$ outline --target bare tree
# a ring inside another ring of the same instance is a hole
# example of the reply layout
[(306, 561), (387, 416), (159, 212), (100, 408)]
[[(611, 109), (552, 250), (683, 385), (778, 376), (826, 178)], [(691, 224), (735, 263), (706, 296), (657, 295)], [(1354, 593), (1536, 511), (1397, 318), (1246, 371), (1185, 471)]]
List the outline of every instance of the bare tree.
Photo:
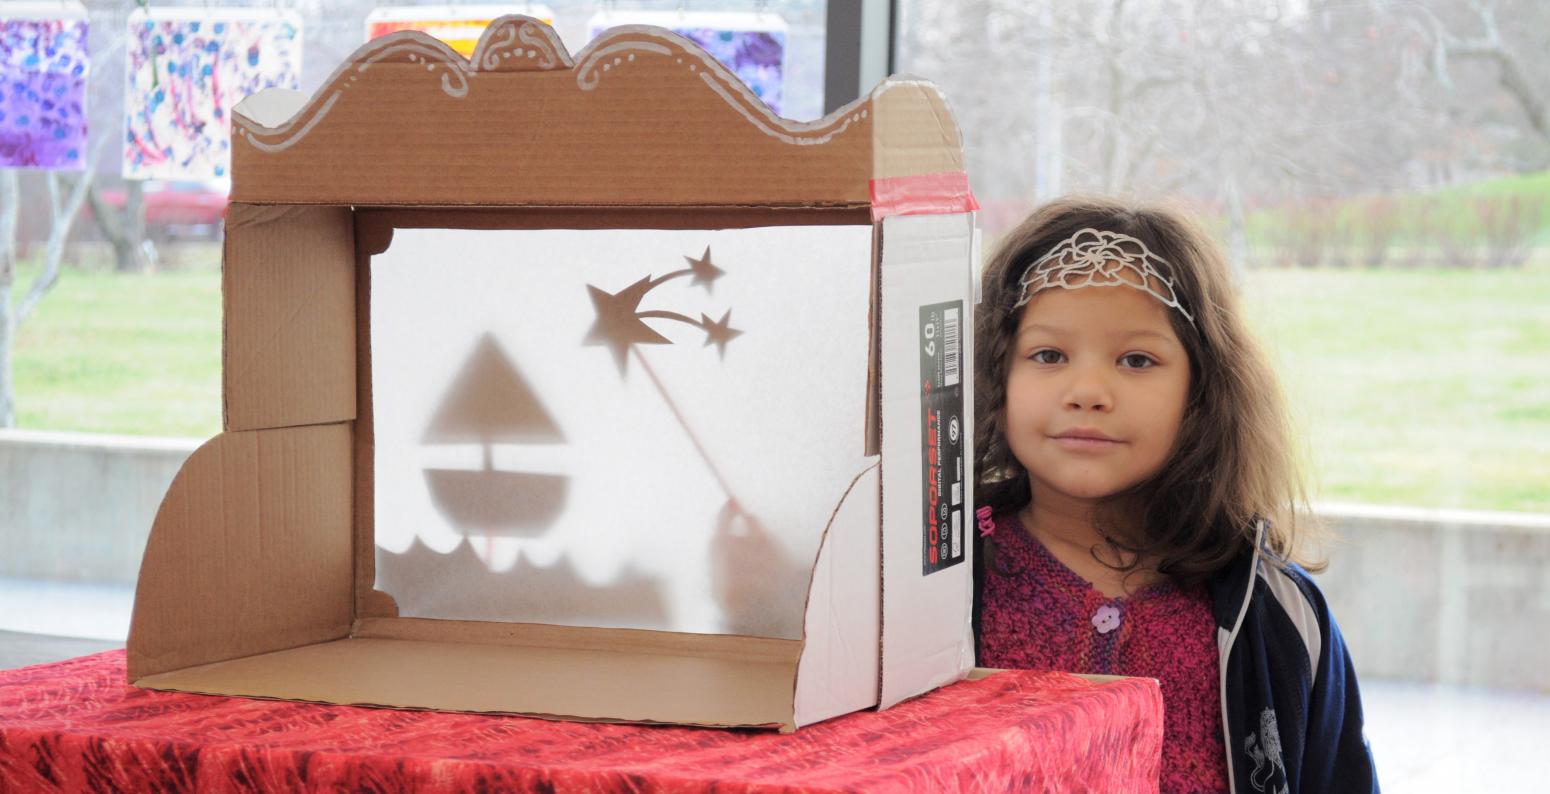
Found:
[(57, 172), (48, 172), (46, 177), (49, 224), (42, 264), (19, 303), (12, 305), (12, 293), (17, 273), (17, 221), (20, 193), (17, 172), (13, 169), (0, 169), (0, 427), (14, 427), (17, 423), (12, 349), (16, 331), (58, 282), (70, 230), (83, 205), (93, 178), (97, 157), (94, 152), (88, 156), (85, 170), (72, 182)]
[(905, 65), (944, 86), (964, 129), (974, 183), (985, 207), (1047, 198), (1052, 184), (1069, 190), (1183, 197), (1204, 204), (1223, 217), (1235, 261), (1247, 257), (1246, 218), (1253, 209), (1301, 200), (1434, 188), (1459, 179), (1544, 166), (1550, 159), (1550, 141), (1539, 130), (1550, 95), (1550, 51), (1543, 46), (1543, 30), (1550, 29), (1550, 3), (1521, 0), (1331, 0), (1084, 0), (1035, 4), (998, 0), (965, 4), (940, 0), (912, 0), (903, 45)]
[(15, 415), (12, 354), (12, 339), (16, 325), (10, 308), (11, 302), (10, 296), (15, 277), (17, 262), (17, 233), (20, 194), (18, 174), (14, 169), (0, 169), (0, 427), (11, 427), (15, 425)]
[(86, 199), (96, 226), (107, 239), (114, 252), (115, 272), (126, 273), (144, 272), (152, 261), (147, 254), (146, 223), (144, 200), (144, 183), (139, 180), (125, 180), (125, 200), (122, 207), (116, 207), (104, 200), (99, 186), (95, 184), (88, 189)]
[[(1463, 6), (1469, 18), (1456, 26), (1444, 21), (1442, 16), (1423, 5), (1417, 5), (1418, 12), (1429, 26), (1434, 50), (1434, 74), (1445, 88), (1453, 84), (1449, 61), (1462, 60), (1488, 63), (1494, 68), (1499, 86), (1517, 104), (1530, 128), (1541, 138), (1550, 141), (1550, 83), (1544, 76), (1544, 63), (1529, 65), (1521, 47), (1507, 40), (1498, 22), (1498, 9), (1505, 4), (1488, 0), (1471, 0)], [(1524, 16), (1535, 9), (1515, 8), (1516, 24), (1525, 23)], [(1542, 32), (1546, 17), (1541, 13), (1536, 28)], [(1471, 28), (1470, 33), (1461, 35), (1459, 28)], [(1544, 48), (1542, 40), (1535, 48), (1542, 52)], [(1542, 13), (1544, 4), (1535, 4)]]

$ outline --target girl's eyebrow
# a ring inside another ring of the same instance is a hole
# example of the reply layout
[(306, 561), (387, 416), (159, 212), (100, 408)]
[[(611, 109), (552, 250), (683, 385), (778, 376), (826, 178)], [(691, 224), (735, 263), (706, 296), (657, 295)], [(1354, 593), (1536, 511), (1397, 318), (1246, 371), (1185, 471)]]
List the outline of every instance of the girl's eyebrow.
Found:
[(1029, 324), (1023, 326), (1018, 329), (1016, 335), (1019, 337), (1034, 331), (1040, 331), (1054, 335), (1060, 335), (1065, 333), (1065, 329), (1059, 328), (1052, 326), (1040, 324)]
[(1150, 329), (1139, 329), (1122, 332), (1115, 335), (1127, 339), (1143, 336), (1154, 337), (1167, 342), (1173, 342), (1174, 338), (1166, 334)]

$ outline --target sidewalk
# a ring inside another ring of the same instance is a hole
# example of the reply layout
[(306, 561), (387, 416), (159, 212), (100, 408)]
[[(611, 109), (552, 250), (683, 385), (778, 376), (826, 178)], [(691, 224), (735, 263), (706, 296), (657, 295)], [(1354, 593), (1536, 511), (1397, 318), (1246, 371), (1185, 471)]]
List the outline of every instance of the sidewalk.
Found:
[(1550, 694), (1469, 689), (1384, 680), (1361, 681), (1368, 735), (1384, 791), (1405, 794), (1454, 794), (1458, 792), (1546, 792), (1545, 774), (1539, 767), (1545, 747), (1550, 746)]
[(128, 633), (134, 595), (134, 586), (48, 581), (0, 577), (0, 631), (101, 640), (122, 644)]

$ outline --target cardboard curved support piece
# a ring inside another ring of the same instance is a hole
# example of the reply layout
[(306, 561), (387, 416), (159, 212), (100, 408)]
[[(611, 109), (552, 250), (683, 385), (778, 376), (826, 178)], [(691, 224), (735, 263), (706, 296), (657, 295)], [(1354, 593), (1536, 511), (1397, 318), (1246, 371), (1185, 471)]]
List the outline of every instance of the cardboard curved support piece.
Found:
[(881, 571), (877, 561), (880, 553), (879, 521), (881, 476), (877, 462), (857, 475), (836, 509), (823, 537), (808, 589), (802, 652), (797, 668), (793, 723), (798, 727), (877, 705), (879, 680), (880, 603)]
[(352, 617), (351, 514), (351, 425), (335, 424), (218, 434), (193, 453), (175, 478), (155, 518), (139, 576), (128, 646), (128, 665), (130, 681), (169, 671), (339, 638), (349, 634)]

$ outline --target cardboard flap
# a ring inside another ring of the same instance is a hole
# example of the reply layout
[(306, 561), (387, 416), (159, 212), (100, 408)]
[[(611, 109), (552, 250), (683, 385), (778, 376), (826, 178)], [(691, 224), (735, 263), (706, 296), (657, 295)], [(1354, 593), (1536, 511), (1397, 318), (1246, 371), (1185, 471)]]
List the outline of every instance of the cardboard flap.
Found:
[(884, 708), (962, 677), (973, 667), (974, 649), (971, 621), (973, 585), (970, 529), (972, 505), (972, 378), (967, 370), (973, 326), (970, 257), (974, 219), (973, 214), (893, 216), (884, 220), (881, 267), (883, 546), (882, 690), (880, 705)]
[(220, 434), (195, 451), (176, 476), (156, 516), (140, 571), (128, 644), (128, 665), (130, 680), (171, 670), (339, 638), (349, 633), (351, 618), (351, 435), (348, 423)]
[(858, 474), (825, 529), (824, 537), (814, 568), (807, 601), (802, 653), (796, 679), (795, 724), (800, 727), (878, 704), (881, 573), (879, 567), (880, 469), (875, 465)]
[(223, 265), (224, 321), (223, 362), (223, 399), (226, 431), (236, 431), (346, 421), (356, 416), (355, 255), (352, 213), (349, 207), (266, 207), (232, 203), (228, 209)]
[[(295, 116), (272, 128), (237, 112), (233, 129), (233, 200), (251, 203), (416, 205), (670, 205), (867, 206), (873, 166), (872, 100), (868, 97), (812, 123), (795, 122), (776, 116), (732, 73), (693, 43), (664, 29), (641, 26), (617, 27), (600, 36), (571, 60), (550, 27), (528, 17), (508, 16), (491, 23), (471, 62), (424, 33), (405, 31), (368, 42), (353, 54)], [(905, 125), (929, 124), (920, 140), (942, 140), (940, 118), (928, 111), (901, 113), (893, 125), (906, 149)], [(892, 170), (959, 158), (956, 152), (938, 157), (890, 158)]]

